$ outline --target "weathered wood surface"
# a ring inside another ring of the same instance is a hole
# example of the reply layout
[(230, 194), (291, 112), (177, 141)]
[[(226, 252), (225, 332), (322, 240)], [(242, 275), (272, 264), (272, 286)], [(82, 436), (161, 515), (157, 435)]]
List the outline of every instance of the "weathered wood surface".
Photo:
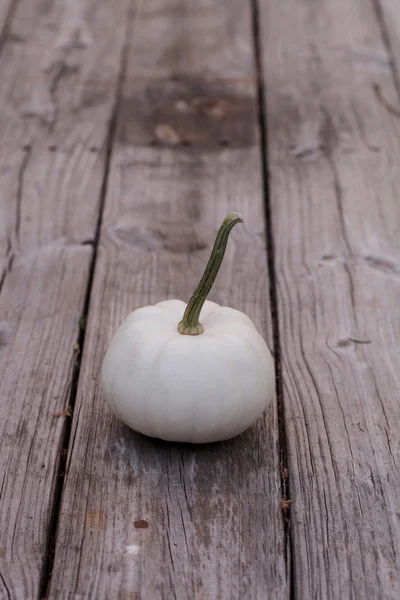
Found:
[[(294, 598), (399, 598), (400, 512), (399, 434), (400, 428), (400, 332), (399, 309), (400, 287), (400, 203), (399, 198), (400, 120), (378, 101), (372, 88), (377, 84), (387, 98), (397, 102), (390, 62), (373, 5), (363, 1), (312, 2), (260, 2), (268, 136), (268, 150), (283, 377), (283, 389), (288, 443), (292, 505), (291, 524), (294, 576)], [(396, 38), (400, 25), (396, 3), (385, 2), (392, 37)]]
[[(400, 3), (395, 0), (375, 0), (376, 4), (376, 10), (378, 18), (381, 24), (384, 41), (390, 54), (394, 66), (396, 70), (395, 75), (398, 93), (400, 93)], [(394, 102), (398, 105), (399, 101), (398, 97), (394, 96)]]
[(15, 12), (16, 6), (16, 0), (3, 0), (0, 4), (0, 52), (9, 35), (9, 26), (13, 18)]
[[(384, 598), (400, 598), (400, 476), (399, 227), (400, 102), (394, 83), (400, 79), (400, 5), (394, 0), (335, 2), (258, 1), (261, 59), (265, 85), (270, 201), (274, 242), (280, 342), (291, 495), (291, 565), (285, 565), (286, 544), (282, 523), (277, 411), (275, 404), (252, 430), (227, 443), (197, 449), (150, 440), (129, 431), (109, 413), (99, 388), (99, 373), (106, 346), (119, 323), (132, 309), (170, 297), (188, 298), (201, 274), (218, 225), (229, 210), (242, 211), (246, 225), (235, 228), (212, 298), (248, 312), (272, 346), (265, 243), (260, 137), (257, 110), (257, 88), (250, 2), (90, 0), (3, 0), (0, 9), (0, 598), (37, 599), (51, 576), (50, 543), (58, 507), (60, 457), (68, 432), (66, 417), (55, 417), (72, 402), (78, 320), (91, 289), (91, 300), (56, 543), (55, 563), (47, 599), (167, 599)], [(106, 193), (99, 247), (96, 233)], [(93, 286), (90, 273), (93, 257), (96, 261)]]
[(277, 434), (277, 418), (274, 404), (252, 430), (228, 443), (197, 447), (168, 444), (139, 436), (117, 421), (106, 407), (100, 390), (99, 372), (108, 341), (124, 317), (133, 309), (171, 297), (188, 298), (201, 275), (218, 226), (226, 214), (234, 209), (243, 213), (246, 224), (234, 230), (212, 299), (248, 312), (271, 342), (259, 140), (257, 128), (256, 82), (249, 2), (230, 2), (160, 0), (140, 4), (134, 16), (116, 135), (112, 148), (112, 160), (81, 371), (49, 598), (182, 599), (287, 598)]
[[(106, 152), (107, 135), (115, 97), (122, 46), (121, 38), (126, 24), (127, 2), (121, 2), (110, 12), (108, 2), (89, 1), (44, 3), (34, 0), (15, 2), (16, 13), (8, 12), (7, 31), (0, 45), (0, 255), (1, 259), (0, 332), (0, 598), (37, 599), (48, 560), (49, 538), (61, 450), (66, 424), (65, 417), (54, 417), (68, 407), (76, 353), (74, 346), (79, 334), (78, 321), (83, 309), (93, 248), (85, 243), (95, 238)], [(5, 4), (1, 2), (0, 19), (5, 19)], [(84, 15), (90, 13), (90, 26)]]

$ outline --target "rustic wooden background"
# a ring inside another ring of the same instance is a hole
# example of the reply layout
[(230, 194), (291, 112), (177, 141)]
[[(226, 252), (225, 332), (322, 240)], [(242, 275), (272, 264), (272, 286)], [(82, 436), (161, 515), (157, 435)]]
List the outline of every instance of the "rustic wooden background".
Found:
[[(392, 0), (0, 0), (0, 388), (0, 599), (137, 600), (400, 599), (400, 42), (400, 2)], [(188, 298), (201, 274), (219, 223), (232, 209), (243, 213), (246, 224), (235, 229), (211, 298), (247, 312), (275, 350), (278, 378), (277, 401), (251, 430), (231, 442), (203, 447), (182, 446), (146, 439), (117, 422), (104, 403), (99, 385), (99, 369), (110, 336), (130, 310), (171, 297)]]

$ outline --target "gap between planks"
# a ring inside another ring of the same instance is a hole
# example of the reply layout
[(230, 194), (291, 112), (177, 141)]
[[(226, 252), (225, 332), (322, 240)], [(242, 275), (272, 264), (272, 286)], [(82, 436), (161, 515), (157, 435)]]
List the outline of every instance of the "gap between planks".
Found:
[(283, 399), (283, 392), (279, 319), (279, 313), (277, 293), (273, 229), (273, 221), (270, 197), (268, 166), (268, 152), (267, 143), (268, 129), (267, 116), (265, 111), (266, 103), (266, 94), (262, 63), (262, 37), (260, 29), (260, 21), (259, 0), (251, 0), (252, 12), (252, 22), (255, 58), (257, 74), (257, 88), (258, 116), (260, 135), (260, 145), (263, 189), (264, 193), (265, 218), (267, 242), (267, 258), (269, 277), (269, 288), (272, 328), (275, 367), (278, 435), (278, 442), (279, 446), (282, 495), (281, 505), (286, 548), (285, 554), (289, 591), (289, 598), (294, 598), (294, 546), (291, 533), (290, 510), (290, 477), (288, 457), (287, 435), (285, 421), (285, 409)]

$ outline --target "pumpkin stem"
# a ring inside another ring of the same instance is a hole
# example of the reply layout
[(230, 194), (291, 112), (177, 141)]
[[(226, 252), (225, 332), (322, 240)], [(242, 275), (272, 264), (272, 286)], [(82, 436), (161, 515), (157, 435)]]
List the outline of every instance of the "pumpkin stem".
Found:
[(224, 220), (219, 230), (208, 262), (202, 277), (194, 293), (188, 303), (182, 320), (177, 327), (180, 334), (187, 335), (198, 335), (204, 332), (204, 327), (199, 321), (201, 310), (219, 271), (225, 252), (229, 235), (233, 227), (239, 222), (243, 222), (243, 218), (240, 214), (233, 212), (228, 215)]

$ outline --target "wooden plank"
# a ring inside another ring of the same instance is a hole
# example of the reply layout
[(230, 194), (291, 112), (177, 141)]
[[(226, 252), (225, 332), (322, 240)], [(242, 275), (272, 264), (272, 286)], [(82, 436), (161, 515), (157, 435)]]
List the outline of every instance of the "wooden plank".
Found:
[(0, 57), (0, 139), (0, 254), (2, 261), (0, 300), (0, 574), (0, 596), (7, 598), (37, 598), (47, 565), (51, 519), (62, 444), (66, 428), (66, 417), (54, 417), (68, 407), (77, 349), (73, 347), (79, 336), (78, 321), (83, 309), (92, 257), (92, 245), (96, 230), (109, 124), (115, 99), (126, 19), (127, 2), (121, 2), (111, 11), (107, 2), (87, 1), (83, 3), (63, 2), (45, 3), (33, 0), (19, 2), (15, 15), (8, 22), (8, 32)]
[[(158, 0), (145, 5), (134, 15), (128, 64), (111, 167), (75, 413), (49, 598), (145, 599), (178, 598), (285, 598), (287, 590), (282, 520), (276, 408), (274, 404), (254, 428), (231, 442), (202, 447), (169, 444), (139, 436), (117, 421), (105, 405), (99, 383), (100, 368), (109, 339), (124, 317), (133, 309), (171, 297), (188, 298), (201, 275), (220, 222), (229, 211), (238, 210), (244, 215), (245, 225), (234, 230), (212, 299), (246, 311), (271, 341), (255, 81), (249, 5), (239, 1), (227, 3)], [(146, 529), (136, 522), (146, 521)]]
[(291, 1), (260, 3), (268, 135), (268, 149), (283, 378), (292, 506), (291, 522), (295, 594), (300, 598), (399, 598), (400, 515), (399, 430), (400, 425), (399, 376), (400, 370), (398, 300), (400, 293), (399, 199), (400, 121), (376, 99), (372, 86), (377, 83), (394, 97), (393, 78), (373, 7), (361, 0), (307, 3)]
[(68, 248), (53, 245), (29, 257), (17, 260), (6, 280), (0, 296), (0, 368), (1, 378), (0, 395), (1, 399), (0, 412), (1, 431), (0, 452), (1, 495), (0, 502), (0, 598), (37, 598), (39, 591), (40, 580), (46, 557), (50, 522), (66, 417), (61, 415), (70, 403), (70, 389), (77, 352), (74, 347), (79, 335), (78, 322), (83, 306), (91, 255), (91, 249), (85, 246)]

